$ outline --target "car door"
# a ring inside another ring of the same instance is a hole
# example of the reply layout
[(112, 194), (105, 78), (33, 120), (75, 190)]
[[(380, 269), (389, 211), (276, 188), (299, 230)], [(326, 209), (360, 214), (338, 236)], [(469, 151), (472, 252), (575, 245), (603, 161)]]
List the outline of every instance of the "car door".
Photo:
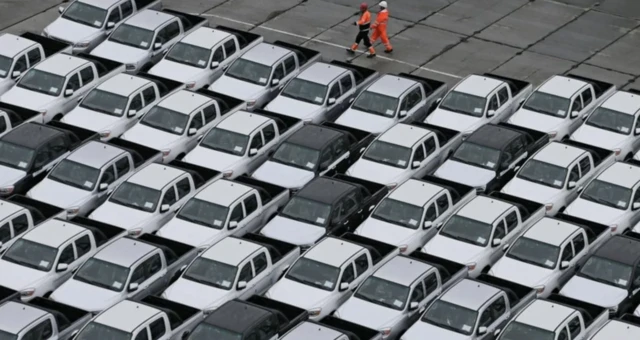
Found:
[(567, 190), (567, 194), (564, 201), (564, 206), (568, 206), (572, 201), (576, 199), (579, 194), (579, 191), (581, 191), (587, 183), (587, 182), (591, 180), (593, 173), (589, 156), (585, 154), (577, 163), (579, 170), (580, 176), (577, 182), (576, 180), (576, 185), (573, 189), (569, 189), (569, 180), (566, 185)]
[(340, 101), (341, 107), (341, 111), (340, 113), (345, 111), (355, 99), (356, 93), (356, 85), (351, 74), (347, 73), (340, 78), (340, 84), (342, 96)]
[(358, 214), (362, 210), (359, 206), (358, 202), (361, 202), (362, 200), (361, 194), (359, 190), (353, 190), (353, 191), (344, 196), (341, 200), (342, 204), (340, 208), (341, 210), (340, 212), (341, 220), (340, 224), (347, 230), (345, 231), (351, 232), (357, 228), (364, 218), (364, 217)]
[(165, 188), (162, 200), (161, 201), (161, 206), (165, 205), (169, 205), (169, 210), (161, 213), (159, 209), (155, 217), (143, 228), (146, 229), (142, 232), (153, 232), (158, 230), (162, 226), (170, 220), (178, 209), (179, 209), (178, 198), (176, 191), (176, 182), (173, 182)]
[[(29, 66), (27, 56), (25, 52), (14, 57), (15, 63), (14, 61), (13, 67), (10, 73), (9, 74), (12, 79), (18, 79), (20, 76), (25, 74), (25, 73), (29, 68)], [(19, 72), (19, 75), (15, 76), (14, 75), (15, 72)]]
[(156, 38), (154, 41), (154, 47), (156, 43), (160, 43), (161, 45), (160, 49), (152, 52), (151, 63), (155, 63), (161, 60), (168, 51), (179, 39), (181, 35), (181, 27), (177, 19), (170, 22), (160, 29), (157, 34)]
[(52, 324), (50, 317), (48, 317), (41, 321), (32, 323), (28, 325), (28, 326), (21, 330), (22, 336), (18, 337), (19, 339), (24, 340), (51, 340), (53, 335), (53, 331)]
[(594, 103), (593, 96), (590, 88), (588, 87), (579, 95), (574, 98), (575, 106), (578, 107), (578, 102), (582, 102), (582, 109), (577, 117), (571, 117), (570, 110), (568, 116), (570, 120), (569, 131), (567, 132), (572, 133), (580, 127), (584, 121), (592, 111), (594, 107), (592, 104)]
[(440, 154), (436, 152), (436, 143), (435, 136), (431, 135), (426, 138), (422, 143), (423, 147), (425, 151), (425, 160), (423, 161), (423, 165), (416, 173), (413, 177), (417, 178), (429, 174), (433, 173), (441, 164), (440, 159)]
[(486, 116), (485, 123), (489, 123), (495, 121), (499, 121), (499, 109), (500, 107), (498, 99), (497, 94), (495, 91), (494, 93), (490, 95), (488, 102), (487, 100)]
[(486, 334), (479, 339), (486, 340), (492, 340), (496, 338), (495, 334), (496, 330), (500, 330), (504, 327), (511, 317), (511, 313), (507, 311), (507, 303), (505, 299), (504, 295), (499, 295), (488, 307), (489, 312), (491, 313), (493, 322), (488, 326), (488, 330)]
[(631, 144), (631, 152), (636, 153), (640, 148), (640, 115), (636, 114), (637, 115), (633, 118), (636, 119), (635, 124), (633, 127), (632, 135), (633, 137), (630, 142)]
[(570, 265), (567, 269), (561, 270), (558, 262), (557, 266), (559, 273), (557, 281), (558, 287), (562, 287), (565, 283), (569, 281), (575, 272), (575, 269), (578, 263), (582, 263), (582, 260), (587, 256), (586, 242), (582, 233), (578, 232), (565, 242), (562, 246), (561, 258), (569, 258), (570, 254), (574, 254), (569, 261)]
[(280, 275), (274, 271), (273, 272), (274, 268), (271, 268), (271, 270), (267, 270), (268, 266), (266, 251), (266, 248), (253, 255), (252, 261), (255, 276), (254, 281), (256, 281), (253, 290), (253, 294), (258, 295), (262, 295), (276, 282)]
[[(271, 86), (271, 90), (268, 95), (268, 97), (265, 102), (270, 101), (277, 96), (280, 91), (284, 88), (286, 81), (286, 75), (284, 65), (282, 60), (274, 65), (274, 69), (272, 75), (271, 80), (268, 84), (268, 86)], [(273, 81), (277, 79), (280, 81), (277, 85), (273, 85)]]
[[(58, 287), (63, 283), (70, 278), (74, 270), (80, 265), (80, 261), (76, 261), (77, 258), (73, 240), (69, 240), (62, 245), (59, 249), (61, 249), (55, 264), (52, 268), (56, 274), (50, 287), (44, 289), (48, 291), (52, 291)], [(60, 271), (57, 269), (60, 264), (68, 264), (68, 269), (64, 271)]]
[[(45, 118), (45, 122), (55, 117), (59, 114), (65, 114), (72, 110), (77, 104), (79, 99), (84, 92), (82, 88), (82, 84), (80, 79), (80, 75), (78, 71), (74, 71), (69, 77), (65, 86), (65, 90), (62, 94), (63, 98), (61, 107), (56, 107), (50, 108), (54, 112), (48, 112), (47, 115), (48, 119)], [(66, 90), (73, 90), (73, 94), (69, 96), (65, 95)]]
[(164, 289), (165, 283), (163, 279), (166, 273), (166, 268), (163, 268), (162, 259), (159, 250), (145, 257), (137, 266), (133, 271), (131, 278), (130, 283), (138, 283), (139, 286), (137, 291), (129, 293), (128, 299), (129, 298), (141, 299), (150, 295), (154, 295), (159, 293)]
[(414, 146), (413, 156), (410, 165), (410, 171), (404, 173), (404, 177), (398, 180), (398, 184), (402, 183), (406, 180), (411, 177), (418, 177), (419, 175), (427, 164), (427, 158), (425, 152), (424, 143), (427, 139), (422, 139), (418, 144)]
[[(80, 103), (84, 97), (85, 94), (92, 89), (95, 79), (95, 75), (93, 70), (91, 66), (88, 66), (82, 69), (81, 69), (79, 73), (81, 82), (81, 89), (77, 91), (77, 96), (76, 103)], [(75, 103), (72, 108), (73, 108), (77, 105)]]
[[(204, 123), (204, 119), (202, 111), (197, 111), (191, 115), (186, 136), (186, 140), (183, 146), (182, 152), (186, 153), (190, 151), (197, 146), (199, 140), (203, 137), (206, 130)], [(195, 129), (195, 134), (189, 135), (194, 131), (191, 129)]]
[(421, 89), (419, 85), (415, 85), (415, 86), (405, 93), (403, 98), (401, 99), (400, 112), (404, 114), (404, 117), (400, 117), (400, 122), (411, 122), (417, 119), (424, 118), (419, 112), (424, 106), (424, 100)]
[(262, 213), (262, 209), (258, 209), (258, 200), (256, 192), (250, 192), (243, 200), (245, 211), (245, 219), (243, 228), (239, 230), (241, 230), (243, 234), (253, 232), (262, 226), (260, 215)]
[[(238, 295), (237, 298), (246, 299), (251, 296), (255, 294), (257, 290), (256, 285), (257, 280), (255, 274), (251, 260), (253, 258), (248, 258), (239, 265), (240, 269), (236, 283), (236, 288), (238, 291)], [(241, 282), (246, 282), (246, 286), (243, 290), (238, 290), (238, 285)]]
[[(410, 248), (419, 248), (435, 236), (439, 228), (438, 224), (442, 223), (446, 215), (439, 215), (436, 206), (435, 200), (431, 200), (427, 205), (422, 223), (418, 222), (418, 228), (419, 232), (416, 233), (414, 237), (415, 241), (411, 241), (412, 247)], [(424, 224), (426, 222), (432, 222), (432, 226), (425, 229)]]
[[(326, 112), (325, 117), (321, 120), (333, 120), (337, 118), (343, 111), (342, 106), (338, 101), (342, 95), (342, 89), (341, 91), (339, 80), (337, 80), (332, 83), (328, 85), (329, 89), (325, 102), (326, 104)], [(335, 104), (329, 104), (330, 99), (335, 99)]]
[(497, 92), (498, 101), (499, 103), (499, 107), (496, 113), (495, 121), (499, 121), (497, 122), (503, 121), (510, 117), (517, 109), (517, 107), (513, 105), (509, 105), (509, 94), (507, 85), (503, 85)]
[(263, 146), (255, 156), (243, 158), (243, 165), (238, 166), (241, 167), (233, 172), (238, 171), (238, 174), (250, 173), (254, 171), (270, 157), (278, 144), (278, 140), (276, 138), (276, 131), (275, 122), (269, 120), (261, 129), (255, 132), (256, 136), (262, 133)]
[(346, 301), (350, 297), (352, 292), (356, 289), (359, 283), (363, 280), (364, 276), (360, 276), (356, 281), (356, 275), (354, 262), (355, 261), (351, 260), (343, 265), (343, 268), (339, 286), (343, 283), (349, 284), (348, 290), (343, 292), (338, 292), (338, 294), (334, 295), (335, 300), (329, 306), (332, 311), (336, 309)]
[[(95, 193), (91, 199), (82, 207), (83, 213), (85, 213), (101, 204), (105, 202), (107, 198), (120, 183), (117, 176), (115, 166), (116, 162), (110, 162), (103, 167), (101, 176), (98, 181), (98, 184), (95, 189)], [(98, 188), (102, 184), (107, 184), (107, 190), (102, 191)], [(128, 165), (128, 158), (124, 157)]]
[[(246, 232), (244, 228), (246, 222), (245, 219), (244, 206), (242, 200), (238, 200), (231, 206), (228, 220), (227, 227), (231, 234), (245, 234)], [(232, 222), (235, 222), (235, 226), (233, 226)]]
[(296, 58), (294, 54), (291, 54), (285, 58), (283, 62), (284, 69), (285, 75), (284, 80), (281, 80), (280, 85), (281, 85), (280, 89), (284, 88), (285, 85), (291, 80), (295, 77), (296, 77), (299, 72), (299, 71), (296, 67)]
[[(488, 245), (488, 249), (490, 249), (489, 259), (489, 266), (496, 262), (504, 253), (502, 244), (505, 244), (505, 237), (507, 236), (506, 223), (502, 217), (495, 225), (491, 239)], [(492, 243), (496, 240), (502, 240), (501, 244), (495, 247)]]
[[(338, 169), (346, 169), (354, 163), (358, 158), (351, 158), (350, 146), (347, 135), (342, 135), (336, 139), (329, 144), (328, 148), (330, 153), (332, 154), (330, 164), (327, 169), (330, 173)], [(322, 172), (323, 175), (327, 174), (327, 172)]]

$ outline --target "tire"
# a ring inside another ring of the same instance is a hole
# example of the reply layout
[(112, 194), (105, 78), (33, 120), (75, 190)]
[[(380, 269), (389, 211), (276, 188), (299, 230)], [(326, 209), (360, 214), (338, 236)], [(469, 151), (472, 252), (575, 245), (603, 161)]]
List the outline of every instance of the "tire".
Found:
[(569, 138), (568, 134), (567, 136), (564, 136), (561, 140), (561, 142), (564, 142), (568, 140)]
[(566, 207), (563, 207), (559, 209), (558, 212), (559, 213), (563, 213), (566, 209)]
[(633, 159), (633, 155), (634, 157), (633, 153), (629, 153), (625, 156), (624, 161), (627, 161)]
[(488, 274), (489, 270), (490, 272), (491, 266), (487, 266), (480, 272), (483, 274)]
[(153, 65), (150, 63), (146, 64), (140, 69), (140, 72), (145, 72), (149, 71), (149, 70)]
[(183, 153), (179, 154), (176, 158), (178, 160), (182, 160), (186, 155), (185, 153)]
[(55, 121), (59, 121), (63, 118), (63, 114), (62, 113), (58, 113), (60, 114), (55, 115), (52, 120)]
[(51, 295), (53, 292), (51, 291), (43, 295), (43, 299), (44, 298), (48, 299)]

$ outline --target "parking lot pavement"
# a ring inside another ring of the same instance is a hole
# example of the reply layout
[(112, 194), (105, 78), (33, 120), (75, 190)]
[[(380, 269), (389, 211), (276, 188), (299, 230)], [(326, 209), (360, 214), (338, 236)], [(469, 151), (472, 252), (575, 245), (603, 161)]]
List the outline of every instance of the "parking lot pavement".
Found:
[[(576, 73), (598, 77), (622, 87), (635, 86), (640, 74), (640, 2), (623, 0), (396, 0), (390, 3), (391, 20), (389, 26), (394, 52), (389, 55), (382, 53), (383, 47), (378, 44), (378, 58), (371, 60), (359, 54), (354, 60), (355, 64), (376, 68), (379, 72), (412, 72), (446, 81), (451, 85), (470, 73), (492, 72), (522, 79), (538, 84), (549, 76), (558, 73)], [(267, 41), (282, 40), (316, 49), (322, 52), (325, 60), (351, 58), (343, 50), (352, 43), (356, 31), (351, 23), (357, 18), (357, 0), (163, 0), (166, 7), (206, 16), (212, 25), (224, 25), (247, 30), (264, 35)], [(0, 0), (0, 30), (18, 33), (27, 30), (38, 31), (56, 17), (59, 0)]]

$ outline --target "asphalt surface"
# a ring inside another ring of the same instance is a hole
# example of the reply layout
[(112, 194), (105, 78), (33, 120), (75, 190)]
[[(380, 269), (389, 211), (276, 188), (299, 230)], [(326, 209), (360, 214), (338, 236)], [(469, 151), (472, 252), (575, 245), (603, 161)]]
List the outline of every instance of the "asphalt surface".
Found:
[[(536, 85), (552, 75), (572, 73), (614, 83), (619, 87), (640, 88), (640, 0), (389, 0), (390, 21), (389, 34), (395, 51), (391, 54), (382, 53), (384, 47), (377, 43), (378, 58), (368, 60), (363, 54), (354, 59), (354, 64), (373, 68), (385, 73), (409, 72), (445, 81), (452, 85), (467, 74), (490, 72), (529, 81)], [(343, 50), (352, 43), (356, 33), (353, 23), (357, 18), (357, 10), (360, 0), (163, 0), (165, 7), (205, 16), (209, 19), (211, 26), (222, 25), (248, 30), (264, 35), (266, 41), (284, 40), (321, 51), (325, 60), (345, 60), (351, 57)], [(39, 32), (58, 15), (57, 8), (61, 0), (0, 0), (0, 30), (16, 33), (31, 31)]]

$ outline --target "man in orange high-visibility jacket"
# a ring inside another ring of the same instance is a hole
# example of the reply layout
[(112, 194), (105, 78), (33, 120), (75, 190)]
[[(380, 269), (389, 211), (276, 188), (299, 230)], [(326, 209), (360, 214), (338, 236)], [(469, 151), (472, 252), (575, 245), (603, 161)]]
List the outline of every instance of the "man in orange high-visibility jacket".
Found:
[(393, 51), (392, 45), (390, 43), (387, 33), (387, 27), (389, 12), (388, 14), (387, 3), (386, 1), (380, 1), (379, 5), (381, 9), (377, 15), (374, 24), (370, 27), (373, 29), (373, 33), (371, 37), (371, 43), (375, 43), (380, 38), (385, 47), (384, 52), (389, 53)]
[(360, 41), (363, 41), (369, 52), (368, 59), (376, 56), (375, 52), (370, 41), (369, 36), (370, 25), (371, 15), (368, 9), (368, 5), (365, 3), (361, 3), (360, 8), (361, 15), (359, 20), (354, 23), (359, 29), (355, 42), (347, 51), (354, 54), (357, 49)]

